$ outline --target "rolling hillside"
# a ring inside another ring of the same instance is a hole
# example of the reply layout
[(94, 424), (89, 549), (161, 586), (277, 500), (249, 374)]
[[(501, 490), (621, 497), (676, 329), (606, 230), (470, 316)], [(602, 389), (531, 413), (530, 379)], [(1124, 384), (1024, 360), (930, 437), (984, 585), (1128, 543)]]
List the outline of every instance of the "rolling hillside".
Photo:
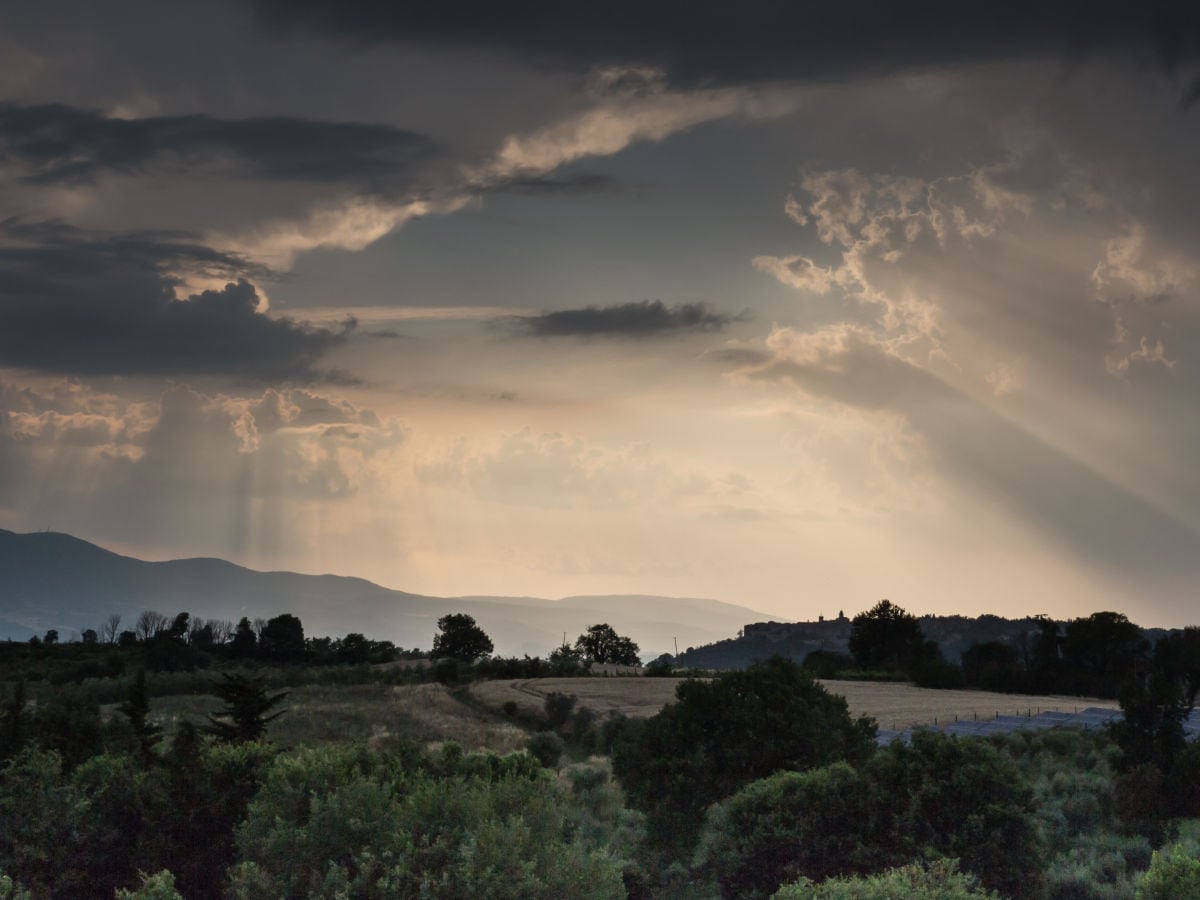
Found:
[(590, 624), (606, 622), (638, 642), (646, 658), (671, 650), (677, 636), (680, 648), (709, 643), (734, 635), (744, 624), (767, 617), (749, 608), (703, 599), (638, 596), (578, 596), (554, 600), (525, 597), (433, 597), (392, 590), (359, 578), (286, 572), (257, 572), (219, 559), (203, 558), (153, 562), (122, 556), (67, 534), (48, 532), (21, 534), (0, 530), (0, 638), (26, 639), (54, 627), (65, 637), (96, 626), (111, 613), (119, 613), (128, 624), (145, 608), (172, 614), (181, 611), (208, 618), (268, 617), (289, 611), (301, 618), (309, 635), (341, 636), (354, 630), (407, 647), (429, 648), (438, 618), (448, 612), (468, 612), (490, 634), (500, 655), (543, 655), (562, 642), (564, 631), (571, 641)]

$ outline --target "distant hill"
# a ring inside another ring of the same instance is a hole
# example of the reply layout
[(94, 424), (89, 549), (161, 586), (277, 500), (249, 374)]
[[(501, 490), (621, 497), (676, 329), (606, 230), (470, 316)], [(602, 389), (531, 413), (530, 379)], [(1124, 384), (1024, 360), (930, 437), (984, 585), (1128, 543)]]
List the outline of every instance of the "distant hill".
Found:
[(70, 535), (50, 532), (20, 534), (0, 529), (0, 638), (26, 639), (54, 627), (65, 638), (96, 627), (113, 612), (121, 615), (129, 626), (143, 609), (236, 621), (241, 616), (268, 618), (286, 612), (299, 616), (309, 636), (338, 636), (359, 631), (374, 639), (388, 639), (403, 647), (430, 648), (438, 617), (450, 612), (467, 612), (476, 618), (503, 655), (545, 655), (567, 637), (571, 642), (590, 625), (604, 621), (639, 643), (645, 659), (673, 650), (675, 637), (680, 647), (711, 643), (738, 632), (745, 623), (767, 618), (753, 609), (712, 600), (647, 596), (576, 596), (555, 600), (526, 597), (433, 597), (388, 589), (360, 578), (251, 570), (220, 559), (200, 558), (153, 562), (122, 556)]
[[(801, 661), (813, 650), (848, 652), (851, 618), (841, 618), (815, 622), (762, 622), (747, 624), (736, 637), (688, 649), (680, 655), (679, 663), (686, 666), (717, 669), (744, 668), (757, 660), (779, 655)], [(986, 613), (977, 617), (928, 615), (919, 617), (920, 626), (926, 638), (937, 642), (947, 660), (957, 664), (962, 653), (973, 644), (994, 641), (1008, 643), (1020, 651), (1036, 635), (1037, 627), (1034, 618), (1009, 619)], [(1165, 629), (1145, 628), (1142, 635), (1153, 642), (1167, 633)]]

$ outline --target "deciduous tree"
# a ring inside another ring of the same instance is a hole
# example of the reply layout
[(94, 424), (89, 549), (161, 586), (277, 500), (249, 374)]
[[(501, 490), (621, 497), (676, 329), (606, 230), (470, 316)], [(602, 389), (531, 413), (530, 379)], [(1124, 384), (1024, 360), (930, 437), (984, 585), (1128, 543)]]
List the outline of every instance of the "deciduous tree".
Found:
[(620, 636), (609, 624), (597, 624), (589, 627), (585, 633), (578, 638), (575, 645), (585, 658), (593, 662), (626, 665), (640, 665), (639, 646), (628, 637)]
[(494, 648), (492, 641), (476, 623), (473, 617), (467, 614), (447, 614), (439, 619), (437, 625), (439, 632), (433, 639), (432, 658), (449, 658), (465, 662), (471, 662), (490, 655)]
[(871, 609), (856, 616), (852, 621), (849, 648), (857, 666), (864, 669), (906, 670), (923, 649), (924, 638), (918, 619), (884, 598)]

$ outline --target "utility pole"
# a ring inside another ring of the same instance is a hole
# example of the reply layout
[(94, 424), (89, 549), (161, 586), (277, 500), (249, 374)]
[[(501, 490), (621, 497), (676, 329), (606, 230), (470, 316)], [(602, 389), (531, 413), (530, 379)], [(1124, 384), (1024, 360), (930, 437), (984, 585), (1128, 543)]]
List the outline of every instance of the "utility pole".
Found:
[(675, 652), (675, 656), (677, 657), (679, 652), (678, 649), (677, 637), (673, 637)]

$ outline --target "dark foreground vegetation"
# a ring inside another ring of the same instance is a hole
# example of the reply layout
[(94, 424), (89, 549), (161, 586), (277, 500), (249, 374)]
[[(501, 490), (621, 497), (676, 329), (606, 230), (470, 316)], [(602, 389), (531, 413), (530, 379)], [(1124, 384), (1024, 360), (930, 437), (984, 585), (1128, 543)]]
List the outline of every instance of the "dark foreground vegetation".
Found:
[[(294, 616), (235, 626), (223, 637), (192, 639), (192, 623), (178, 616), (134, 636), (0, 645), (0, 897), (196, 897), (826, 898), (967, 897), (1200, 897), (1200, 746), (1186, 741), (1182, 727), (1199, 685), (1190, 633), (1139, 652), (1115, 677), (1126, 717), (1112, 732), (1026, 732), (981, 739), (918, 732), (910, 742), (876, 746), (874, 721), (855, 718), (801, 666), (784, 658), (679, 684), (676, 701), (645, 721), (597, 715), (568, 694), (551, 693), (540, 716), (507, 708), (476, 712), (526, 732), (526, 749), (504, 755), (397, 733), (355, 741), (300, 741), (285, 747), (265, 739), (304, 684), (450, 685), (484, 677), (525, 678), (585, 671), (588, 664), (637, 656), (633, 643), (599, 624), (545, 659), (493, 660), (490, 640), (467, 615), (441, 619), (432, 660), (354, 635), (337, 641), (307, 639)], [(215, 697), (208, 716), (164, 722), (151, 715), (152, 698), (172, 693), (202, 693)], [(916, 641), (895, 641), (890, 627), (860, 630), (878, 666), (889, 666)]]

